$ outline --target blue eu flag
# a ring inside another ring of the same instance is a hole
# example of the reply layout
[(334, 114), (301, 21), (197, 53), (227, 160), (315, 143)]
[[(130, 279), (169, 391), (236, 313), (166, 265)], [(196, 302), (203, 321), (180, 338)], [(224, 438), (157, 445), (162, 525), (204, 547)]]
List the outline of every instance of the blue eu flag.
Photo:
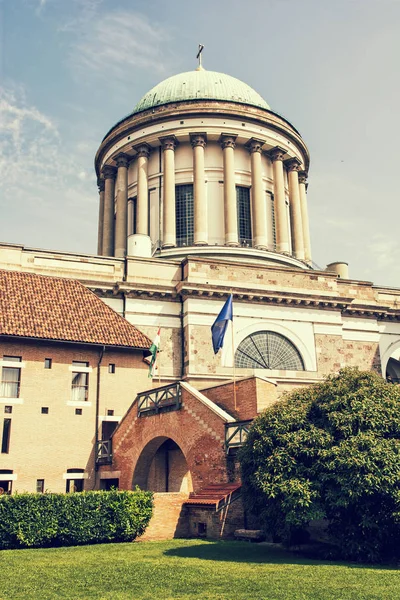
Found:
[(216, 355), (220, 349), (223, 345), (225, 335), (229, 320), (233, 321), (233, 306), (232, 301), (233, 297), (232, 293), (228, 298), (216, 319), (211, 328), (213, 348)]

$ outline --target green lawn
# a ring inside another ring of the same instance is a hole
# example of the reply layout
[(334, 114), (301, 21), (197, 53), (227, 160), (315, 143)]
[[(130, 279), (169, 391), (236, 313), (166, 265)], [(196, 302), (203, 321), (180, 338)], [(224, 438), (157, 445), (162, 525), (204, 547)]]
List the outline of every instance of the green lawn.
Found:
[(361, 599), (400, 600), (400, 571), (395, 569), (344, 563), (333, 563), (303, 559), (267, 546), (237, 542), (208, 542), (200, 540), (175, 540), (164, 542), (132, 543), (49, 549), (0, 551), (0, 600), (52, 600), (58, 598), (123, 600), (156, 599), (243, 600), (344, 600)]

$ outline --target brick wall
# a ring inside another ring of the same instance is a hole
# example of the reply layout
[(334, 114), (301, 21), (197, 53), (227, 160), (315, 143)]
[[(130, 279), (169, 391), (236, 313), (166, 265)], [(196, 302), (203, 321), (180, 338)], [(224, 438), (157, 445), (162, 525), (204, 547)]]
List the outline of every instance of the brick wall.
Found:
[(260, 412), (272, 404), (277, 401), (277, 387), (273, 384), (256, 377), (236, 381), (236, 407), (235, 409), (234, 397), (233, 382), (208, 388), (202, 390), (202, 393), (233, 416), (238, 420), (245, 420), (252, 419)]
[[(44, 489), (55, 492), (65, 492), (66, 482), (62, 475), (70, 468), (79, 468), (85, 471), (85, 490), (94, 487), (94, 462), (93, 445), (95, 437), (96, 396), (97, 386), (97, 366), (99, 359), (99, 349), (71, 344), (21, 341), (15, 342), (1, 341), (0, 346), (0, 355), (22, 356), (20, 395), (18, 399), (0, 398), (0, 418), (1, 436), (4, 417), (11, 418), (11, 431), (9, 453), (0, 453), (0, 469), (12, 469), (17, 476), (17, 480), (13, 482), (13, 490), (36, 492), (36, 479), (45, 479)], [(147, 379), (147, 367), (142, 361), (142, 352), (106, 350), (101, 368), (99, 416), (106, 416), (108, 410), (112, 410), (117, 418), (125, 413), (137, 393)], [(89, 374), (88, 402), (73, 403), (71, 397), (72, 361), (88, 362), (92, 370)], [(44, 369), (44, 358), (52, 358), (52, 369)], [(115, 364), (115, 374), (108, 373), (109, 363)], [(7, 405), (12, 407), (12, 414), (4, 412)], [(49, 409), (47, 415), (41, 412), (42, 407)], [(83, 414), (76, 414), (77, 408)]]
[(243, 529), (245, 525), (244, 508), (240, 497), (232, 503), (216, 513), (215, 507), (209, 507), (205, 508), (188, 505), (187, 508), (188, 530), (189, 537), (204, 537), (214, 539), (220, 539), (233, 538), (235, 529)]

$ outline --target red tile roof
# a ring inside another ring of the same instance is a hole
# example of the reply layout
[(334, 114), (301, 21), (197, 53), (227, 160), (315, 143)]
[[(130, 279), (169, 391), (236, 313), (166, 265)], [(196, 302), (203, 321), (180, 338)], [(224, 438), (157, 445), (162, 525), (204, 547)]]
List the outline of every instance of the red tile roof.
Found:
[(67, 341), (123, 347), (149, 348), (151, 340), (113, 310), (82, 284), (75, 280), (19, 272), (0, 270), (0, 335), (25, 337), (52, 340)]

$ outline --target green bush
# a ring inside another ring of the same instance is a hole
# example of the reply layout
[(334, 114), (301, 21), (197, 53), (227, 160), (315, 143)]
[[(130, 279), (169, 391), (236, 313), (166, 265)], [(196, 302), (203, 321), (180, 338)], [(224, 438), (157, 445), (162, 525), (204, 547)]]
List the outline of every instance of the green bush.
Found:
[(260, 516), (267, 530), (275, 537), (289, 543), (314, 519), (328, 519), (331, 539), (345, 558), (370, 561), (400, 557), (400, 387), (387, 383), (374, 372), (361, 372), (356, 369), (344, 369), (336, 376), (330, 376), (322, 383), (294, 391), (255, 420), (241, 454), (242, 477), (247, 508), (253, 513)]
[(56, 494), (52, 493), (38, 494), (23, 493), (10, 496), (0, 496), (0, 549), (68, 545), (75, 545), (124, 541), (131, 541), (144, 532), (152, 515), (153, 502), (152, 492), (134, 491), (111, 491), (92, 491), (70, 494)]

